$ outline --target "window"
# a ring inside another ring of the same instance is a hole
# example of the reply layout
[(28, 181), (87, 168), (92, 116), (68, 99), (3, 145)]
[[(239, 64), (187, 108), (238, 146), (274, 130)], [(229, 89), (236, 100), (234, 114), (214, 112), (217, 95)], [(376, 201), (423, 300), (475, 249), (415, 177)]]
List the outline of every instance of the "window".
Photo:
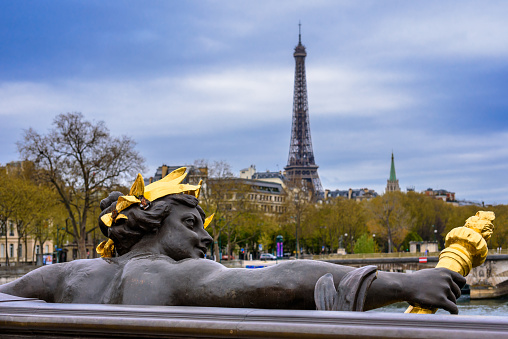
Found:
[(11, 258), (14, 257), (14, 244), (10, 244), (9, 247), (9, 255)]
[(9, 221), (9, 236), (14, 236), (14, 223), (11, 221)]
[(18, 249), (18, 257), (21, 258), (22, 256), (22, 244), (19, 244)]
[(6, 245), (2, 244), (0, 246), (0, 257), (3, 257), (1, 258), (5, 257), (5, 246)]

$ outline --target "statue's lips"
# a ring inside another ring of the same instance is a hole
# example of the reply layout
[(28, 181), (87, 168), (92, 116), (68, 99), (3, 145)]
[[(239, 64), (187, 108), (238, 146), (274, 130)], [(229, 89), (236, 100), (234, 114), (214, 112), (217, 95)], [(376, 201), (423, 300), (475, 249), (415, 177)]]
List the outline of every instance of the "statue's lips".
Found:
[(203, 256), (205, 256), (207, 252), (207, 247), (205, 247), (197, 246), (197, 249), (201, 251), (203, 254)]

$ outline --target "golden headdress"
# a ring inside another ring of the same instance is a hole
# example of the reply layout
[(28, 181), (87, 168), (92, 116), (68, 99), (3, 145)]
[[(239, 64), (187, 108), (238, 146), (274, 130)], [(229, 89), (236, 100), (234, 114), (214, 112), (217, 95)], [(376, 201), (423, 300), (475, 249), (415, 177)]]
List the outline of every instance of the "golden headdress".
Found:
[[(102, 216), (101, 219), (106, 226), (111, 227), (118, 219), (127, 219), (126, 215), (119, 213), (133, 204), (139, 203), (140, 208), (146, 209), (150, 207), (151, 202), (162, 197), (173, 194), (186, 194), (193, 195), (198, 199), (201, 188), (202, 180), (197, 185), (181, 184), (187, 175), (186, 168), (182, 167), (175, 170), (160, 180), (150, 184), (145, 187), (143, 178), (140, 173), (131, 187), (128, 195), (120, 196), (117, 201), (116, 207), (113, 211)], [(111, 257), (114, 252), (114, 244), (112, 240), (108, 239), (97, 246), (96, 251), (103, 257)], [(213, 214), (204, 221), (204, 229), (209, 225), (214, 215)]]

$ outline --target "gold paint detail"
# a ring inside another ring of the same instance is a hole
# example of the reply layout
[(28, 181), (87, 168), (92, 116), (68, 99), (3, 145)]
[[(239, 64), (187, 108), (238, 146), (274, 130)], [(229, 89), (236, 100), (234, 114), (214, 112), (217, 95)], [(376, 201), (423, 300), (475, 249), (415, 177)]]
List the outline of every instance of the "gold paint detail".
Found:
[(135, 181), (131, 187), (129, 192), (129, 196), (139, 197), (140, 196), (144, 195), (145, 188), (144, 183), (144, 181), (142, 176), (139, 172), (135, 180)]
[(204, 229), (206, 229), (209, 225), (213, 219), (213, 218), (215, 214), (214, 212), (212, 215), (208, 216), (205, 220), (204, 225)]
[(467, 219), (464, 227), (470, 228), (481, 234), (483, 238), (487, 241), (489, 240), (493, 232), (494, 228), (492, 221), (496, 220), (494, 212), (490, 211), (478, 211), (475, 216), (473, 216)]
[(101, 257), (106, 258), (112, 257), (114, 252), (114, 244), (113, 240), (109, 239), (106, 241), (104, 241), (99, 244), (96, 249), (97, 253), (101, 255)]
[(198, 198), (199, 198), (200, 193), (203, 181), (202, 178), (199, 182), (198, 186), (200, 187), (195, 191), (195, 197)]
[[(492, 222), (495, 218), (494, 212), (488, 211), (478, 211), (475, 216), (468, 218), (464, 226), (452, 229), (447, 235), (445, 239), (445, 244), (446, 248), (440, 253), (439, 261), (436, 267), (443, 267), (459, 273), (465, 277), (470, 273), (471, 269), (480, 265), (484, 262), (487, 256), (488, 252), (487, 240), (491, 237), (494, 227)], [(427, 309), (416, 306), (409, 306), (405, 313), (428, 314), (434, 314), (438, 309)]]

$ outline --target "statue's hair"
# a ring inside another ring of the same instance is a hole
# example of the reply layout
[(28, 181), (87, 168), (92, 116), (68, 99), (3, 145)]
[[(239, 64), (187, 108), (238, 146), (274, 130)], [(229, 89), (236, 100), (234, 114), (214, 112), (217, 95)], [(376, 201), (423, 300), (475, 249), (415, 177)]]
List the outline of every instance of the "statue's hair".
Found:
[(173, 206), (181, 204), (190, 207), (196, 208), (204, 221), (205, 217), (204, 212), (198, 204), (198, 199), (193, 196), (185, 194), (179, 194), (169, 195), (153, 201), (148, 209), (144, 210), (135, 204), (122, 211), (122, 214), (126, 215), (128, 219), (120, 219), (110, 227), (106, 226), (101, 219), (102, 215), (109, 213), (115, 209), (118, 197), (124, 195), (119, 192), (112, 192), (109, 196), (101, 201), (100, 206), (102, 211), (99, 217), (99, 225), (101, 230), (104, 235), (114, 241), (115, 247), (118, 255), (122, 255), (130, 251), (131, 247), (137, 243), (146, 234), (157, 232), (165, 218), (170, 214)]

